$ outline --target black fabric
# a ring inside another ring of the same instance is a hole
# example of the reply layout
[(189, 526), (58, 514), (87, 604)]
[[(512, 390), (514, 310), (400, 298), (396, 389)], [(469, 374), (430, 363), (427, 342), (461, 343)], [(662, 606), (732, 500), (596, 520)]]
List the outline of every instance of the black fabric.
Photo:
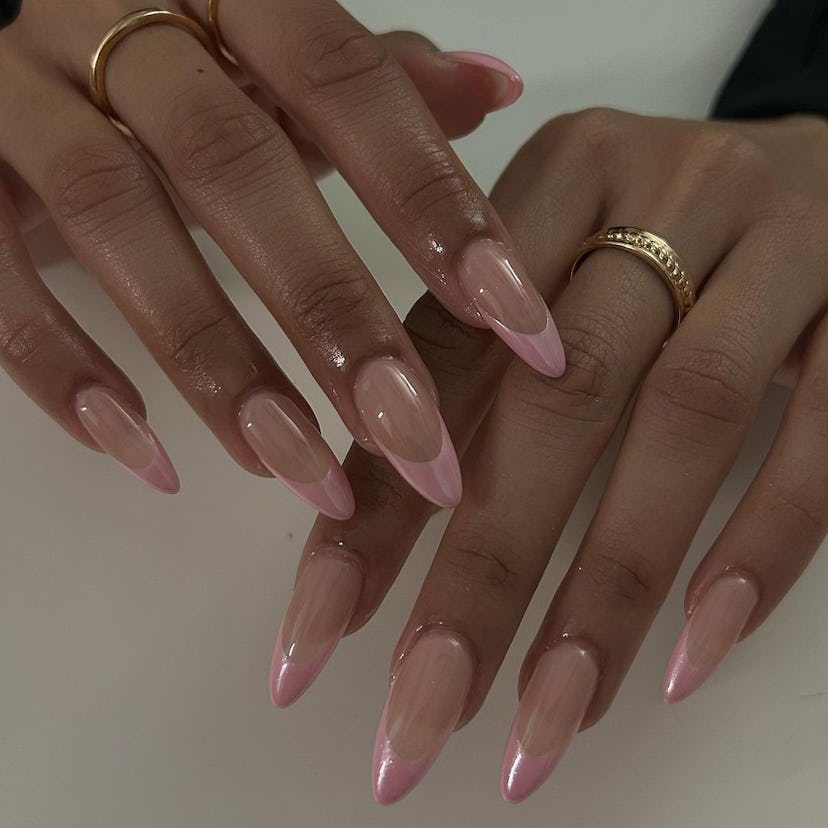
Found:
[(19, 14), (22, 6), (22, 0), (0, 0), (0, 28), (7, 26), (15, 20)]
[(828, 115), (828, 0), (778, 0), (764, 19), (723, 87), (713, 108), (712, 117), (719, 118), (773, 117), (796, 112)]

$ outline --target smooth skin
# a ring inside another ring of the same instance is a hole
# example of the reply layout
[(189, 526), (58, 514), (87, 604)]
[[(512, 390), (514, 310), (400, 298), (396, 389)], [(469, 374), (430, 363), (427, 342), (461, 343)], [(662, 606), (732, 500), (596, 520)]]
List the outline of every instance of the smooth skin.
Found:
[[(785, 418), (758, 475), (686, 588), (689, 623), (672, 659), (663, 692), (675, 702), (697, 689), (736, 641), (756, 631), (804, 570), (828, 529), (828, 256), (828, 123), (808, 115), (752, 123), (714, 123), (643, 117), (597, 108), (553, 119), (522, 148), (491, 196), (559, 323), (569, 365), (562, 378), (550, 379), (517, 362), (488, 333), (456, 325), (428, 295), (415, 306), (405, 323), (439, 388), (446, 421), (457, 446), (470, 444), (463, 460), (465, 495), (449, 524), (393, 657), (391, 693), (377, 738), (373, 791), (383, 804), (397, 801), (425, 774), (452, 730), (469, 722), (480, 709), (584, 484), (631, 403), (631, 416), (603, 498), (524, 662), (519, 684), (522, 699), (506, 749), (501, 792), (511, 802), (529, 796), (553, 770), (577, 730), (592, 726), (605, 715), (674, 579), (714, 495), (731, 468), (769, 383), (780, 378), (793, 389)], [(289, 615), (319, 598), (306, 574), (348, 559), (362, 586), (328, 602), (336, 621), (316, 614), (314, 631), (355, 632), (368, 621), (382, 601), (431, 512), (381, 461), (352, 451), (345, 463), (356, 494), (357, 514), (343, 525), (319, 518), (307, 543)], [(695, 307), (673, 336), (671, 296), (652, 269), (624, 251), (600, 251), (589, 256), (571, 283), (568, 270), (584, 237), (612, 225), (637, 225), (665, 237), (683, 257), (700, 296)], [(274, 656), (273, 701), (289, 704), (302, 690), (295, 682), (282, 693), (294, 645), (304, 637), (293, 623), (291, 641)], [(335, 644), (330, 640), (315, 651), (314, 676)], [(427, 745), (409, 735), (413, 721), (431, 731)]]
[[(17, 21), (0, 33), (0, 119), (8, 126), (0, 136), (0, 230), (3, 296), (0, 305), (0, 361), (30, 396), (76, 438), (93, 448), (129, 441), (147, 425), (139, 393), (47, 292), (32, 268), (20, 234), (47, 211), (81, 263), (98, 279), (178, 389), (238, 463), (255, 474), (274, 473), (333, 518), (347, 517), (354, 509), (348, 483), (317, 431), (311, 410), (220, 289), (187, 231), (174, 202), (181, 202), (222, 248), (282, 326), (355, 437), (368, 451), (394, 453), (377, 438), (353, 396), (362, 369), (378, 361), (396, 359), (417, 381), (415, 398), (396, 400), (400, 420), (420, 409), (432, 424), (439, 420), (433, 381), (394, 312), (339, 227), (312, 179), (333, 165), (342, 172), (381, 226), (448, 309), (471, 325), (487, 325), (476, 307), (482, 296), (458, 276), (465, 249), (482, 237), (510, 251), (513, 245), (497, 214), (451, 150), (447, 139), (477, 128), (487, 112), (513, 103), (523, 90), (519, 77), (506, 64), (484, 55), (441, 53), (424, 38), (406, 32), (375, 37), (332, 0), (223, 0), (219, 7), (223, 37), (241, 64), (241, 71), (217, 60), (190, 34), (168, 25), (148, 26), (128, 36), (111, 54), (105, 78), (112, 107), (136, 138), (129, 141), (89, 102), (86, 89), (89, 58), (111, 25), (137, 6), (129, 0), (98, 0), (88, 3), (40, 0), (26, 5)], [(453, 505), (461, 496), (454, 447), (441, 445), (438, 465), (455, 484), (447, 493), (412, 474), (413, 485), (439, 505)], [(76, 395), (91, 387), (106, 396), (93, 396), (94, 417), (84, 420)], [(200, 18), (208, 4), (194, 1), (165, 7)], [(123, 451), (115, 458), (154, 486), (159, 481), (123, 461), (144, 454)], [(529, 282), (517, 300), (543, 303)], [(272, 460), (278, 455), (291, 457), (287, 470)]]

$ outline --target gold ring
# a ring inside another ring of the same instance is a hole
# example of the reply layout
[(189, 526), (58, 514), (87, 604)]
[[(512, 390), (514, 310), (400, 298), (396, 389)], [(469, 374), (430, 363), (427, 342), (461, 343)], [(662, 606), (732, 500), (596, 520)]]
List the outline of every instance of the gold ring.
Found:
[(187, 32), (196, 38), (210, 54), (216, 55), (214, 43), (205, 29), (196, 21), (184, 15), (156, 8), (149, 8), (130, 13), (119, 20), (106, 34), (91, 59), (89, 77), (90, 96), (94, 104), (109, 117), (116, 126), (127, 135), (133, 135), (128, 127), (118, 119), (110, 103), (106, 88), (106, 70), (108, 59), (119, 43), (132, 33), (147, 25), (162, 24), (172, 25)]
[(208, 0), (208, 6), (207, 13), (208, 23), (214, 37), (215, 45), (221, 55), (234, 66), (239, 67), (238, 61), (231, 51), (227, 47), (224, 42), (221, 32), (218, 16), (218, 12), (219, 0)]
[(651, 266), (660, 276), (670, 291), (675, 307), (674, 331), (679, 326), (696, 301), (695, 291), (680, 258), (667, 241), (656, 235), (634, 227), (613, 227), (589, 237), (580, 248), (572, 267), (571, 274), (572, 279), (586, 257), (597, 249), (606, 248), (617, 248), (631, 253)]

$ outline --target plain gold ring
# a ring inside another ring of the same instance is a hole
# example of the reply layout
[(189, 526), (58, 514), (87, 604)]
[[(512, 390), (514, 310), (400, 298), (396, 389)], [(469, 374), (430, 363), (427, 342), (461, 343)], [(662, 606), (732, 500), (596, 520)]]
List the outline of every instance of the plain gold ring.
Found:
[(590, 236), (583, 243), (572, 266), (571, 275), (572, 279), (586, 257), (596, 250), (603, 248), (614, 248), (624, 250), (634, 255), (652, 267), (658, 274), (670, 292), (675, 308), (674, 331), (679, 326), (696, 301), (695, 291), (679, 256), (666, 240), (654, 234), (635, 227), (613, 227)]
[(216, 55), (216, 50), (212, 39), (208, 33), (198, 22), (187, 16), (173, 12), (156, 8), (149, 8), (132, 12), (119, 20), (107, 33), (96, 50), (90, 62), (89, 83), (90, 96), (94, 104), (111, 119), (114, 124), (127, 135), (132, 135), (131, 131), (116, 115), (111, 105), (106, 88), (106, 70), (109, 57), (120, 42), (139, 29), (149, 25), (165, 24), (174, 26), (194, 36), (210, 54)]
[(213, 34), (215, 45), (220, 54), (230, 63), (234, 66), (239, 67), (238, 60), (227, 47), (222, 36), (218, 16), (219, 0), (208, 0), (207, 17), (209, 26)]

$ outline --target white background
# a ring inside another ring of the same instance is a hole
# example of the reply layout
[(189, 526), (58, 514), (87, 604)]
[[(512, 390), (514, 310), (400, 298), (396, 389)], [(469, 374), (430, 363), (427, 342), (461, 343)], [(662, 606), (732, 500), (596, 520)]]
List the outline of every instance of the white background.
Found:
[[(267, 672), (273, 637), (289, 596), (294, 566), (313, 515), (276, 483), (255, 479), (237, 469), (180, 400), (96, 287), (72, 264), (43, 267), (49, 283), (144, 391), (155, 425), (183, 474), (183, 494), (166, 499), (138, 486), (111, 462), (74, 444), (4, 378), (0, 378), (0, 529), (0, 824), (13, 828), (217, 828), (425, 826), (490, 828), (506, 824), (563, 828), (699, 828), (730, 826), (818, 828), (828, 815), (828, 560), (823, 552), (770, 621), (735, 653), (697, 697), (669, 709), (659, 699), (665, 660), (682, 625), (681, 596), (691, 565), (706, 549), (758, 463), (785, 402), (782, 392), (772, 394), (739, 465), (700, 533), (685, 569), (608, 717), (579, 740), (544, 791), (516, 809), (500, 802), (497, 785), (502, 746), (516, 700), (515, 675), (526, 647), (595, 503), (601, 471), (589, 487), (481, 716), (455, 737), (424, 784), (404, 803), (386, 811), (371, 801), (369, 775), (374, 730), (385, 695), (388, 658), (445, 520), (431, 524), (387, 603), (364, 632), (344, 643), (318, 685), (290, 712), (275, 711), (267, 700)], [(601, 103), (655, 113), (704, 116), (713, 92), (767, 4), (762, 0), (579, 0), (417, 0), (353, 0), (347, 5), (373, 28), (420, 28), (445, 48), (491, 51), (514, 63), (526, 76), (527, 94), (512, 110), (491, 117), (478, 135), (459, 144), (470, 169), (487, 188), (524, 139), (545, 119), (562, 111)], [(341, 184), (334, 180), (324, 186), (349, 234), (402, 313), (421, 288)], [(242, 310), (318, 408), (325, 432), (341, 456), (348, 437), (268, 318), (215, 250), (205, 243), (211, 261)], [(51, 243), (41, 233), (32, 243), (43, 260)]]

